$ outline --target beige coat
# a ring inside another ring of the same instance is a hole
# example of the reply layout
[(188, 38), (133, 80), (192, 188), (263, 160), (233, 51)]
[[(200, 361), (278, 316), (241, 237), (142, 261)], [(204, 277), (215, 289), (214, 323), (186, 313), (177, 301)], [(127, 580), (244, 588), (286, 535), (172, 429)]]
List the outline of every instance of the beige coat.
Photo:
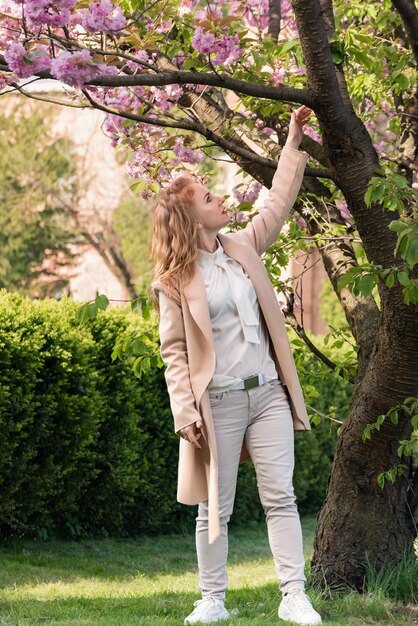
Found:
[[(192, 280), (182, 291), (180, 304), (159, 291), (161, 356), (167, 365), (165, 375), (176, 431), (203, 418), (201, 449), (196, 448), (186, 440), (180, 438), (177, 498), (179, 502), (192, 505), (208, 499), (209, 517), (209, 542), (213, 543), (219, 534), (218, 495), (218, 471), (217, 450), (208, 392), (208, 386), (214, 374), (216, 359), (205, 287), (197, 266)], [(225, 235), (219, 234), (219, 238), (226, 254), (240, 263), (252, 281), (268, 331), (279, 376), (287, 392), (295, 430), (311, 430), (302, 392), (285, 327), (284, 317), (260, 255), (276, 240), (299, 192), (308, 155), (304, 152), (285, 147), (282, 152), (269, 195), (263, 207), (245, 228), (235, 233)], [(250, 457), (244, 443), (240, 461)]]

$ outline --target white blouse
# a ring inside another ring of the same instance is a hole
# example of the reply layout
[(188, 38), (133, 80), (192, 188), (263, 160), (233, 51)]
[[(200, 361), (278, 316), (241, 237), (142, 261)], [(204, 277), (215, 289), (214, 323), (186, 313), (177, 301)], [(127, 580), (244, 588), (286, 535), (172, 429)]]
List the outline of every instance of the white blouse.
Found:
[(210, 391), (223, 391), (233, 388), (243, 378), (262, 373), (270, 380), (278, 378), (276, 367), (271, 356), (268, 335), (264, 321), (261, 315), (257, 298), (252, 282), (240, 264), (225, 253), (217, 238), (218, 249), (212, 254), (202, 250), (198, 251), (197, 263), (205, 284), (209, 308), (216, 355), (215, 373), (209, 387)]

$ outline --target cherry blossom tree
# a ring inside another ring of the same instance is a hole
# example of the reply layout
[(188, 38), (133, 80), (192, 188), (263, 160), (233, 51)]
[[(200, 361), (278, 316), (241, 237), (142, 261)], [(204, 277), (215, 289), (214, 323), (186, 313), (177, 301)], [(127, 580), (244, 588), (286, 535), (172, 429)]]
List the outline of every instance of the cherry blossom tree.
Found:
[[(236, 220), (230, 226), (234, 229), (251, 216), (251, 204), (263, 184), (269, 188), (286, 134), (290, 106), (305, 104), (316, 114), (301, 145), (312, 156), (305, 172), (303, 192), (292, 216), (288, 235), (283, 233), (266, 258), (275, 286), (288, 291), (287, 320), (328, 367), (353, 381), (352, 405), (340, 428), (327, 496), (318, 517), (312, 571), (318, 584), (348, 582), (362, 589), (366, 557), (378, 567), (395, 562), (412, 549), (417, 520), (418, 476), (412, 453), (418, 426), (416, 304), (418, 300), (417, 245), (418, 97), (416, 79), (418, 55), (418, 12), (413, 0), (386, 0), (364, 3), (323, 0), (211, 0), (124, 0), (117, 5), (108, 0), (88, 3), (83, 0), (2, 0), (0, 79), (4, 94), (13, 89), (28, 97), (41, 97), (26, 89), (29, 82), (51, 77), (68, 85), (67, 97), (53, 100), (65, 106), (94, 107), (106, 113), (105, 129), (116, 149), (128, 154), (128, 169), (136, 192), (146, 199), (189, 164), (201, 176), (206, 176), (207, 158), (233, 160), (251, 181), (234, 192)], [(281, 281), (278, 269), (285, 264), (290, 253), (316, 245), (347, 320), (347, 329), (338, 329), (337, 342), (354, 340), (354, 362), (333, 363), (317, 349), (293, 313), (295, 290)]]

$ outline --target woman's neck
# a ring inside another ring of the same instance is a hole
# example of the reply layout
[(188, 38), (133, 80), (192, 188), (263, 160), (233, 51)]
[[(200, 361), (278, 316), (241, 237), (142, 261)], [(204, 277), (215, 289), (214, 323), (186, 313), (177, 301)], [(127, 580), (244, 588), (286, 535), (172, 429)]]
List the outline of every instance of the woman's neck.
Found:
[(217, 237), (217, 233), (208, 233), (202, 232), (200, 236), (200, 245), (201, 249), (207, 252), (212, 253), (216, 251), (218, 247)]

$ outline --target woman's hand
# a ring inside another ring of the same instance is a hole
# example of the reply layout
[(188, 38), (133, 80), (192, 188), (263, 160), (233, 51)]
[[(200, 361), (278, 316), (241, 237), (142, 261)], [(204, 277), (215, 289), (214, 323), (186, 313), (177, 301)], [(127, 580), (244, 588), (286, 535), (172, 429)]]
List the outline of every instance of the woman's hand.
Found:
[(179, 435), (194, 445), (196, 448), (201, 449), (200, 443), (199, 445), (198, 440), (202, 435), (202, 433), (196, 431), (202, 428), (203, 423), (200, 419), (193, 424), (184, 428), (179, 431)]
[(302, 140), (304, 127), (308, 121), (312, 111), (309, 107), (303, 105), (296, 110), (292, 110), (291, 117), (286, 145), (291, 148), (298, 149)]

